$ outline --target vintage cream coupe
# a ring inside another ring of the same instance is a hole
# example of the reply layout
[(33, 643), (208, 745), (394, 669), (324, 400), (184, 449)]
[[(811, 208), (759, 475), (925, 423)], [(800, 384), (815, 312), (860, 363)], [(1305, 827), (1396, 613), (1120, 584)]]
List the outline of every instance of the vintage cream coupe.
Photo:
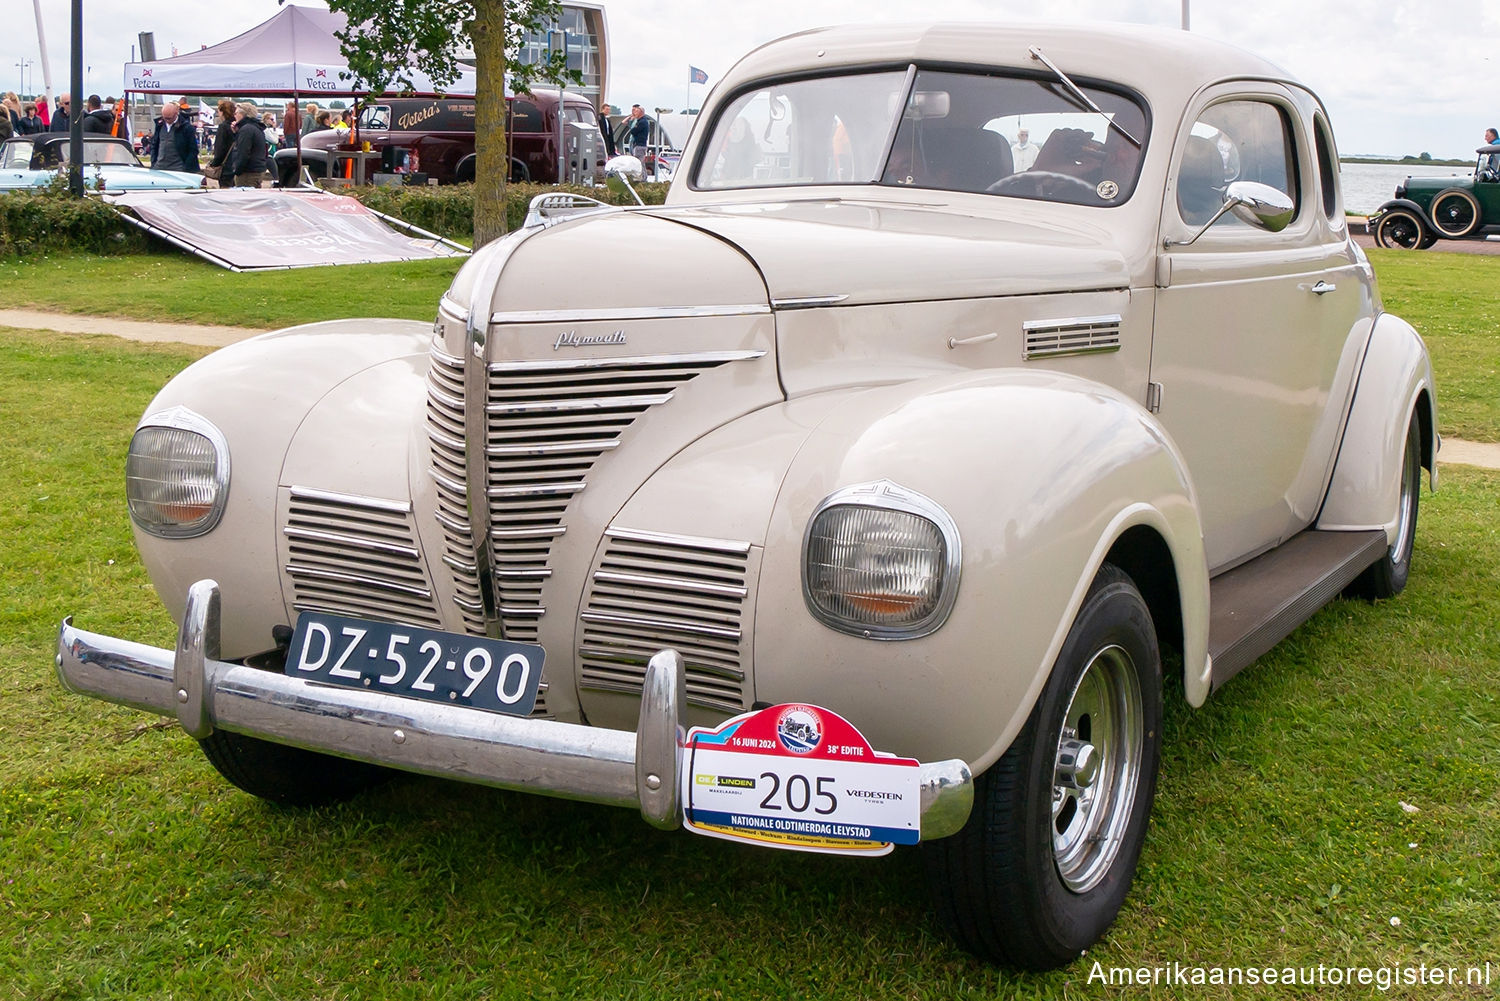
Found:
[(230, 782), (267, 799), (306, 804), (353, 792), (393, 768), (637, 809), (652, 823), (779, 845), (872, 853), (921, 839), (940, 914), (964, 948), (1007, 965), (1041, 968), (1067, 963), (1106, 931), (1136, 869), (1155, 789), (1164, 697), (1198, 704), (1331, 599), (1396, 595), (1408, 578), (1423, 467), (1435, 474), (1435, 393), (1427, 351), (1410, 325), (1383, 311), (1371, 268), (1346, 227), (1333, 133), (1319, 98), (1274, 66), (1236, 49), (1176, 31), (942, 24), (821, 29), (774, 41), (743, 59), (709, 97), (664, 207), (619, 209), (561, 195), (540, 200), (525, 227), (475, 254), (439, 304), (435, 324), (360, 319), (284, 329), (211, 354), (166, 385), (139, 425), (125, 466), (129, 507), (143, 561), (182, 631), (173, 651), (62, 626), (57, 667), (71, 690), (176, 717)]

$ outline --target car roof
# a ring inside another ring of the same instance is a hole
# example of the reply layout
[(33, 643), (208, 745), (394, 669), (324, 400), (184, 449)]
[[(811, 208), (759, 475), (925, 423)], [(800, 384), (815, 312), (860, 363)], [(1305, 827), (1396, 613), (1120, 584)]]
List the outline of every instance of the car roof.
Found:
[(726, 92), (751, 79), (836, 67), (910, 63), (1012, 67), (1046, 73), (1045, 66), (1030, 56), (1029, 47), (1036, 46), (1065, 73), (1073, 76), (1114, 81), (1136, 89), (1151, 100), (1181, 105), (1208, 82), (1244, 78), (1269, 79), (1302, 86), (1289, 74), (1267, 60), (1229, 44), (1179, 30), (1113, 23), (1087, 26), (1026, 22), (867, 24), (812, 29), (769, 42), (744, 57), (721, 82)]
[[(56, 145), (69, 142), (70, 138), (69, 133), (50, 133), (43, 135), (34, 135), (28, 138), (34, 141), (39, 145)], [(94, 134), (86, 134), (82, 137), (85, 142), (96, 143), (100, 142), (118, 144), (129, 148), (130, 144), (127, 140), (117, 137)]]

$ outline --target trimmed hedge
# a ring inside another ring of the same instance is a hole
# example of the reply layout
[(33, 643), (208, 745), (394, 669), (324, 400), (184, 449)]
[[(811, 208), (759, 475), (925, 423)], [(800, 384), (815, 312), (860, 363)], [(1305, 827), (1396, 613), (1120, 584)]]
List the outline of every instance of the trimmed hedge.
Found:
[[(95, 197), (72, 198), (64, 180), (45, 189), (0, 193), (0, 257), (24, 256), (66, 249), (106, 255), (142, 252), (164, 248)], [(465, 244), (472, 239), (473, 184), (432, 187), (370, 187), (333, 189), (338, 193), (355, 197), (371, 208)], [(522, 225), (529, 203), (535, 195), (562, 190), (589, 196), (613, 204), (634, 204), (628, 195), (618, 196), (605, 187), (555, 186), (518, 182), (505, 187), (509, 229)], [(636, 186), (646, 204), (662, 204), (667, 184), (645, 184)]]
[[(339, 193), (355, 197), (370, 208), (449, 238), (465, 242), (472, 238), (473, 184), (420, 187), (353, 187), (332, 189)], [(528, 183), (511, 183), (506, 185), (507, 229), (513, 230), (523, 225), (529, 203), (537, 195), (556, 192), (568, 192), (591, 197), (610, 204), (631, 205), (635, 201), (627, 194), (617, 195), (608, 188)], [(660, 204), (664, 201), (668, 185), (663, 183), (635, 185), (645, 204)]]
[(0, 193), (0, 256), (26, 256), (66, 249), (102, 254), (138, 253), (150, 249), (150, 241), (144, 232), (121, 219), (117, 212), (95, 197), (75, 198), (69, 193), (64, 180), (44, 189)]

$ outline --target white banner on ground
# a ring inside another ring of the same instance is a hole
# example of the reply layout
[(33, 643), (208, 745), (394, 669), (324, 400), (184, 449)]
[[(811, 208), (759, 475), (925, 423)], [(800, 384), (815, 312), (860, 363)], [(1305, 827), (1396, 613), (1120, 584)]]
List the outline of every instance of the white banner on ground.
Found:
[(431, 239), (420, 239), (398, 233), (354, 198), (319, 191), (240, 188), (203, 191), (142, 191), (110, 196), (110, 203), (135, 215), (150, 226), (228, 266), (246, 270), (397, 261), (462, 256), (463, 251)]

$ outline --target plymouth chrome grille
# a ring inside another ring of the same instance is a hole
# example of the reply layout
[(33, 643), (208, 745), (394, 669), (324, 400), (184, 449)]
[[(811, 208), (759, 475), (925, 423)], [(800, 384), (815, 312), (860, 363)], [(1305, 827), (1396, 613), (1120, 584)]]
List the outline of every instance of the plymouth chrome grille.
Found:
[(588, 476), (597, 459), (618, 446), (621, 436), (644, 412), (671, 399), (677, 389), (700, 374), (736, 360), (758, 357), (761, 351), (732, 351), (664, 356), (497, 362), (489, 365), (486, 409), (485, 486), (491, 526), (490, 543), (497, 613), (505, 638), (535, 643), (539, 620), (546, 612), (542, 592), (551, 573), (549, 558), (553, 541), (566, 533), (565, 515), (571, 499), (586, 488)]
[(347, 495), (293, 486), (290, 491), (289, 513), (283, 532), (288, 541), (288, 560), (285, 570), (292, 583), (292, 605), (297, 611), (315, 610), (442, 629), (442, 624), (411, 524), (410, 503)]
[(610, 528), (604, 554), (594, 574), (582, 614), (583, 628), (579, 652), (580, 688), (639, 695), (648, 659), (665, 647), (675, 648), (685, 659), (687, 702), (734, 714), (747, 708), (743, 618), (747, 597), (749, 543), (675, 536)]
[(1114, 314), (1098, 316), (1026, 322), (1023, 326), (1024, 335), (1023, 360), (1119, 350), (1122, 316)]
[(460, 612), (466, 632), (484, 636), (486, 627), (478, 570), (475, 564), (475, 546), (467, 502), (466, 480), (463, 361), (438, 350), (435, 345), (431, 351), (428, 388), (428, 430), (433, 476), (436, 486), (437, 514), (444, 536), (443, 562), (450, 568), (453, 587), (453, 600)]

